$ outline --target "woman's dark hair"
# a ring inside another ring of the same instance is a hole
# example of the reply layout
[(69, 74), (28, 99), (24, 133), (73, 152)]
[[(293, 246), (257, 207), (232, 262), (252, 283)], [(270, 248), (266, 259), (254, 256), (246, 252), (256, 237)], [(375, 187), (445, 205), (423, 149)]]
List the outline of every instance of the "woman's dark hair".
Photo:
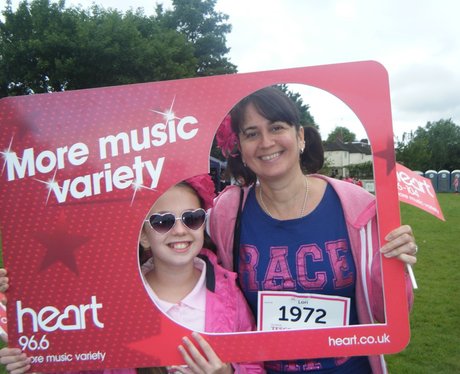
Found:
[[(231, 111), (232, 129), (235, 134), (240, 134), (246, 110), (251, 103), (260, 115), (272, 122), (281, 121), (289, 124), (299, 130), (301, 126), (299, 113), (297, 107), (289, 97), (280, 89), (274, 86), (261, 89), (242, 99)], [(324, 152), (321, 137), (317, 129), (312, 126), (304, 126), (305, 150), (299, 159), (303, 173), (315, 173), (322, 168), (324, 161)], [(244, 185), (249, 185), (255, 183), (257, 177), (253, 171), (244, 166), (240, 150), (234, 155), (230, 156), (227, 161), (228, 168), (235, 179), (239, 180)]]

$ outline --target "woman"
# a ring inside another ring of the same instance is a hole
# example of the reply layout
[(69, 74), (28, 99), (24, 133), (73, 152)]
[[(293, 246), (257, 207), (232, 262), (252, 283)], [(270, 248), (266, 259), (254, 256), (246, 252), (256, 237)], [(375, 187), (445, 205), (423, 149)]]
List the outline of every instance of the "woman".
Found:
[[(210, 234), (217, 247), (223, 266), (238, 271), (241, 287), (255, 315), (257, 315), (257, 293), (262, 290), (273, 290), (341, 296), (349, 300), (351, 306), (348, 324), (365, 324), (384, 320), (384, 308), (380, 267), (380, 255), (395, 257), (408, 264), (415, 264), (416, 247), (410, 226), (402, 226), (387, 235), (388, 243), (378, 250), (377, 224), (374, 196), (352, 184), (309, 173), (316, 173), (323, 165), (324, 157), (320, 135), (314, 127), (301, 127), (297, 109), (288, 97), (277, 88), (271, 87), (257, 91), (244, 99), (231, 111), (231, 122), (224, 122), (217, 134), (218, 142), (228, 157), (228, 165), (233, 178), (243, 183), (243, 196), (240, 200), (240, 187), (230, 186), (219, 195), (210, 214)], [(383, 373), (386, 366), (380, 356), (298, 360), (294, 362), (266, 362), (265, 367), (269, 373), (295, 372), (342, 373)], [(408, 277), (407, 294), (410, 306), (413, 296)], [(237, 214), (240, 201), (242, 205), (241, 213)], [(236, 231), (229, 229), (234, 227), (237, 220)], [(368, 268), (367, 259), (372, 262)]]

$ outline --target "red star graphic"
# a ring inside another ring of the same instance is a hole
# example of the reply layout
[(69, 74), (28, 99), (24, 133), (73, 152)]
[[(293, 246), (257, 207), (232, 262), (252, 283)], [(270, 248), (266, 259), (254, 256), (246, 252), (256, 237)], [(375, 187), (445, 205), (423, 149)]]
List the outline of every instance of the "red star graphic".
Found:
[(78, 276), (78, 269), (74, 252), (81, 246), (89, 240), (90, 238), (70, 233), (65, 215), (61, 214), (57, 223), (57, 227), (52, 232), (38, 232), (35, 235), (38, 240), (47, 250), (40, 267), (40, 270), (44, 270), (56, 262), (61, 262)]
[[(182, 337), (185, 336), (190, 335), (190, 331), (177, 325), (167, 318), (160, 318), (160, 331), (167, 331), (167, 334), (162, 333), (154, 334), (144, 339), (127, 343), (127, 347), (131, 349), (142, 353), (156, 360), (159, 360), (159, 351), (158, 347), (162, 345), (179, 346), (182, 342)], [(164, 362), (178, 362), (182, 360), (178, 350), (170, 350), (172, 351), (162, 352), (161, 359)]]

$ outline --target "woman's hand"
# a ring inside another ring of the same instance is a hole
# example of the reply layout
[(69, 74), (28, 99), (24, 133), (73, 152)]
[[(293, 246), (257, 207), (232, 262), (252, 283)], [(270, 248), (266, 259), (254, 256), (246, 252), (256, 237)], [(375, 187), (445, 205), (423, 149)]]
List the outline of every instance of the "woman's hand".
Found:
[(407, 225), (403, 225), (391, 231), (385, 238), (388, 242), (379, 250), (384, 256), (388, 258), (392, 258), (396, 257), (403, 262), (411, 265), (415, 264), (417, 260), (416, 255), (418, 248), (415, 241), (411, 227)]
[(19, 348), (9, 348), (5, 347), (5, 348), (0, 349), (0, 363), (5, 365), (7, 371), (11, 374), (19, 374), (26, 373), (31, 367), (30, 363), (32, 359), (27, 358), (26, 354), (22, 352)]
[(223, 363), (206, 340), (199, 334), (193, 331), (192, 336), (204, 354), (204, 357), (190, 339), (186, 337), (183, 338), (184, 345), (180, 345), (178, 348), (184, 359), (188, 367), (180, 366), (172, 366), (170, 370), (186, 374), (192, 373), (199, 374), (229, 374), (233, 373), (233, 369), (231, 365), (227, 363)]

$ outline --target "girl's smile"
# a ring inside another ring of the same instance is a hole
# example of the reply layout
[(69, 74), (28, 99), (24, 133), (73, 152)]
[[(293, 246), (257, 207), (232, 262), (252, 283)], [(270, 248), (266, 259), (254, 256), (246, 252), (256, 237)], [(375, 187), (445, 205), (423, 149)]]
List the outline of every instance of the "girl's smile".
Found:
[(174, 250), (181, 253), (186, 252), (189, 248), (191, 244), (191, 242), (189, 241), (183, 241), (181, 242), (175, 242), (168, 244), (169, 247)]

